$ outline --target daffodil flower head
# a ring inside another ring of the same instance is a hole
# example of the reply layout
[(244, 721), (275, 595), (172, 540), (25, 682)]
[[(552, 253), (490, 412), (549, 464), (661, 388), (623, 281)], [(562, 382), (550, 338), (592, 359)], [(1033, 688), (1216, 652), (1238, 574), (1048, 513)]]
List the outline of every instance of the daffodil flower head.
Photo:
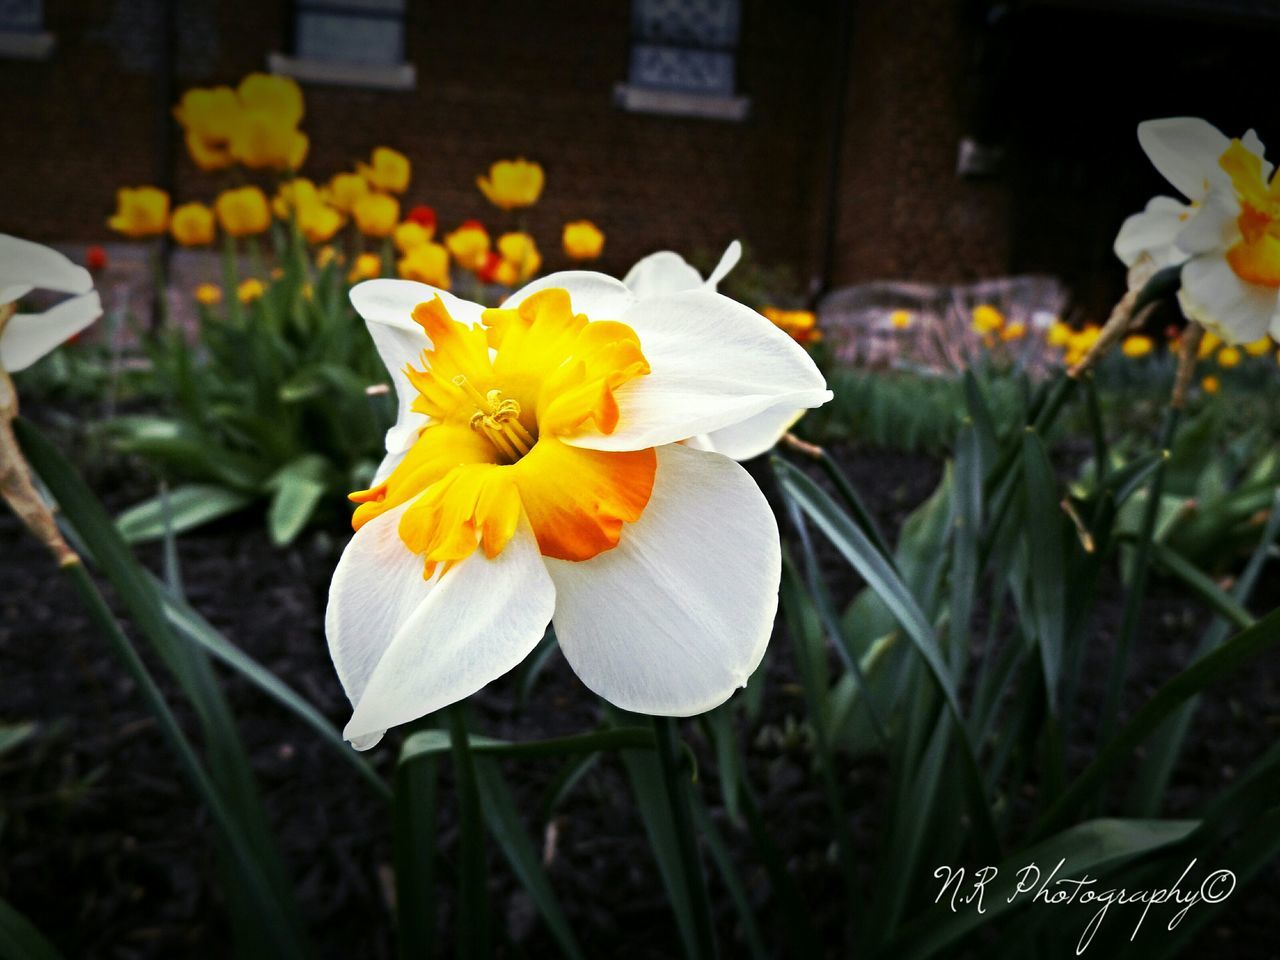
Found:
[(685, 439), (746, 420), (770, 405), (817, 406), (831, 397), (807, 353), (757, 313), (705, 289), (694, 289), (644, 301), (603, 274), (554, 273), (514, 293), (501, 308), (488, 310), (422, 284), (381, 279), (355, 287), (351, 294), (393, 376), (399, 407), (398, 423), (387, 435), (388, 454), (369, 489), (356, 494), (355, 533), (334, 574), (326, 622), (331, 654), (355, 711), (344, 735), (358, 747), (370, 747), (388, 729), (461, 699), (511, 669), (535, 647), (553, 618), (561, 649), (584, 683), (625, 710), (687, 716), (711, 708), (744, 683), (762, 656), (776, 607), (780, 560), (776, 522), (747, 472), (724, 456), (692, 448)]
[[(90, 325), (102, 312), (99, 297), (93, 288), (93, 279), (87, 270), (73, 263), (62, 254), (44, 246), (0, 233), (0, 315), (4, 320), (0, 325), (0, 369), (11, 373), (23, 370), (64, 342)], [(40, 314), (18, 314), (13, 306), (34, 289), (42, 289), (74, 295)]]
[(508, 210), (531, 206), (539, 199), (544, 183), (543, 169), (539, 164), (522, 158), (501, 160), (492, 164), (488, 174), (477, 177), (477, 186), (489, 201), (501, 209)]

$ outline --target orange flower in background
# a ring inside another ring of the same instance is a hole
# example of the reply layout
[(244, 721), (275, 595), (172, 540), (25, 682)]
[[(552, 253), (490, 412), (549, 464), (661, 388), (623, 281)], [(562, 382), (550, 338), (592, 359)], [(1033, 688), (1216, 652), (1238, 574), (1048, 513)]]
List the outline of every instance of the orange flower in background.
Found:
[(1134, 359), (1142, 358), (1150, 354), (1154, 348), (1154, 341), (1148, 336), (1137, 334), (1128, 337), (1123, 341), (1122, 350), (1124, 356)]
[(256, 278), (249, 278), (238, 285), (237, 294), (239, 301), (243, 304), (249, 304), (261, 298), (265, 291), (265, 287), (263, 283)]
[(575, 260), (590, 260), (598, 258), (601, 254), (604, 246), (605, 236), (591, 221), (581, 220), (565, 224), (562, 235), (562, 246), (566, 255)]
[(450, 286), (449, 253), (443, 245), (429, 241), (411, 248), (397, 264), (397, 270), (401, 278), (429, 284), (440, 289), (448, 290)]
[(246, 237), (264, 232), (270, 225), (271, 215), (266, 196), (259, 187), (247, 186), (224, 191), (216, 198), (214, 206), (218, 221), (224, 232), (233, 237)]
[(536, 275), (541, 266), (541, 255), (532, 236), (524, 232), (509, 232), (500, 236), (497, 242), (498, 251), (503, 259), (513, 267), (516, 281), (526, 280)]
[(1007, 342), (1019, 340), (1025, 336), (1027, 328), (1024, 322), (1018, 321), (1006, 325), (1000, 331), (1000, 340)]
[(370, 193), (357, 202), (353, 211), (355, 223), (362, 234), (373, 237), (388, 237), (392, 235), (399, 220), (399, 203), (394, 197), (383, 193)]
[(432, 207), (420, 204), (413, 207), (406, 216), (406, 220), (417, 223), (430, 231), (433, 236), (437, 225), (437, 217), (435, 211)]
[(363, 253), (358, 256), (354, 262), (351, 270), (348, 275), (349, 282), (354, 283), (364, 280), (380, 277), (382, 270), (381, 258), (377, 254), (371, 253)]
[(393, 240), (398, 250), (403, 254), (407, 254), (413, 249), (431, 241), (433, 237), (433, 231), (412, 220), (406, 220), (395, 227), (393, 235)]
[(194, 296), (197, 302), (205, 306), (213, 306), (222, 302), (222, 290), (218, 285), (206, 282), (198, 285), (194, 292)]
[(338, 254), (336, 249), (332, 245), (322, 247), (316, 252), (315, 261), (317, 268), (323, 269), (338, 259)]
[(788, 310), (775, 307), (764, 307), (760, 312), (773, 323), (801, 344), (818, 343), (822, 338), (821, 330), (817, 327), (815, 314), (805, 310)]
[(445, 244), (449, 252), (456, 262), (465, 269), (477, 272), (486, 265), (491, 243), (489, 235), (481, 223), (475, 220), (468, 220), (445, 237)]
[(356, 173), (339, 173), (332, 177), (324, 192), (325, 199), (333, 206), (344, 213), (352, 213), (356, 204), (370, 192), (368, 183), (364, 177)]
[(357, 168), (361, 176), (374, 188), (381, 191), (399, 194), (404, 192), (409, 184), (411, 173), (411, 163), (405, 155), (388, 147), (378, 147), (373, 151), (370, 164), (358, 163)]
[(133, 239), (139, 239), (161, 235), (168, 229), (170, 201), (168, 194), (152, 185), (134, 188), (120, 188), (117, 192), (117, 210), (107, 221), (109, 227), (116, 232)]
[(1221, 382), (1218, 377), (1211, 375), (1207, 375), (1201, 381), (1201, 388), (1205, 393), (1210, 395), (1217, 394), (1221, 388)]
[(210, 245), (215, 239), (215, 218), (212, 210), (203, 204), (193, 202), (181, 205), (173, 211), (170, 224), (171, 235), (178, 244), (189, 247)]
[(486, 253), (484, 264), (475, 271), (477, 277), (484, 283), (494, 283), (508, 287), (514, 286), (518, 281), (518, 271), (516, 265), (502, 257), (498, 252), (491, 250)]
[(544, 174), (540, 165), (521, 158), (511, 160), (500, 160), (491, 165), (488, 176), (479, 176), (475, 183), (490, 202), (502, 209), (509, 210), (533, 205), (539, 199), (544, 183)]

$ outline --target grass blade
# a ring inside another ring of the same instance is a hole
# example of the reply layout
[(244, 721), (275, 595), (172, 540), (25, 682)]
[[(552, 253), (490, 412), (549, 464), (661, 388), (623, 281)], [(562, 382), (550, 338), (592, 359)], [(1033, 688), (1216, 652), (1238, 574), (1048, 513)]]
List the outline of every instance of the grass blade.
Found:
[(4, 900), (0, 898), (0, 960), (62, 960), (62, 956), (27, 919)]

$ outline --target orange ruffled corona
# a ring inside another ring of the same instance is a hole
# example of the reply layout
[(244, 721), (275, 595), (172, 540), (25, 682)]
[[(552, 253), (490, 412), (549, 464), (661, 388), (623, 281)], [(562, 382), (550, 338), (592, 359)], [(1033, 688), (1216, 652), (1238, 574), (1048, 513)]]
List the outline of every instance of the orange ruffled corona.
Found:
[(399, 535), (409, 550), (424, 557), (426, 578), (482, 547), (487, 557), (496, 557), (515, 533), (522, 514), (527, 517), (544, 556), (581, 562), (617, 545), (623, 524), (638, 519), (650, 499), (657, 463), (655, 450), (608, 452), (575, 447), (563, 441), (590, 429), (609, 435), (618, 427), (619, 410), (613, 391), (650, 370), (636, 334), (629, 326), (615, 321), (594, 321), (573, 312), (567, 291), (552, 288), (532, 295), (515, 309), (489, 309), (482, 314), (483, 325), (468, 326), (453, 319), (440, 298), (417, 305), (412, 315), (433, 345), (422, 353), (423, 370), (409, 365), (404, 372), (419, 393), (411, 409), (432, 418), (403, 460), (381, 485), (350, 495), (359, 505), (352, 522), (356, 529), (386, 511), (409, 502), (400, 520)]

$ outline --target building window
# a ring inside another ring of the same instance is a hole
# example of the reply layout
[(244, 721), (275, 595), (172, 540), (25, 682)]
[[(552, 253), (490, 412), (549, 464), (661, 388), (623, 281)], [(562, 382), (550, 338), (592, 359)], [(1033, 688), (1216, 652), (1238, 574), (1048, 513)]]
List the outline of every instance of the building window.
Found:
[(306, 82), (408, 89), (415, 85), (414, 66), (405, 62), (405, 26), (406, 0), (294, 0), (294, 51), (292, 56), (271, 54), (268, 65), (275, 72), (288, 74)]
[(736, 119), (744, 117), (749, 101), (736, 95), (736, 57), (740, 31), (740, 0), (632, 0), (632, 37), (628, 81), (617, 88), (618, 102), (628, 109), (671, 114)]
[(40, 60), (49, 57), (54, 45), (54, 36), (44, 30), (44, 17), (43, 0), (0, 0), (0, 58)]

